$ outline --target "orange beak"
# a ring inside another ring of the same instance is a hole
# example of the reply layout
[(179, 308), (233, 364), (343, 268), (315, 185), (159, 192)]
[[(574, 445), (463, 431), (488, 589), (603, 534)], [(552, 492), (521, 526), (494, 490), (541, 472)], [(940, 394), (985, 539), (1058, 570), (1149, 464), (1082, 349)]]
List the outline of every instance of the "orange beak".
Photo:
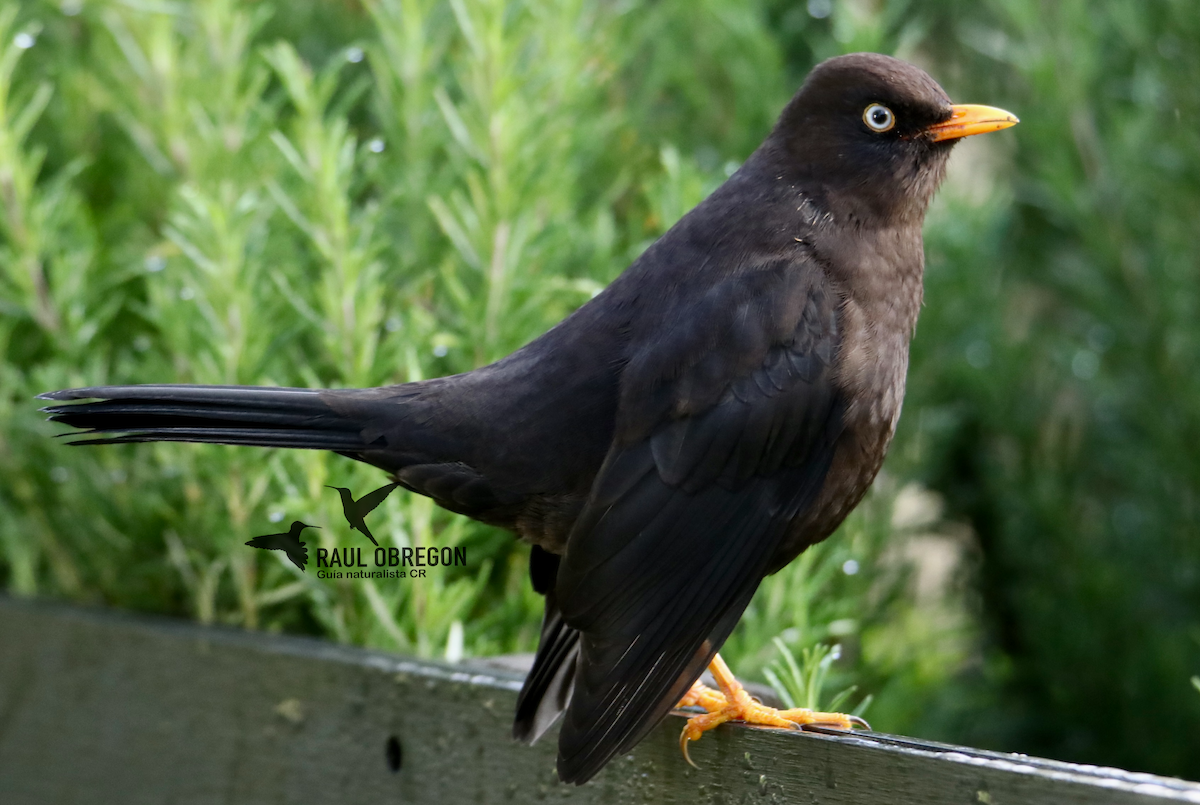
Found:
[(925, 131), (933, 142), (948, 140), (997, 131), (1016, 125), (1019, 121), (1017, 117), (1002, 109), (981, 105), (953, 105), (951, 117), (944, 122), (928, 127)]

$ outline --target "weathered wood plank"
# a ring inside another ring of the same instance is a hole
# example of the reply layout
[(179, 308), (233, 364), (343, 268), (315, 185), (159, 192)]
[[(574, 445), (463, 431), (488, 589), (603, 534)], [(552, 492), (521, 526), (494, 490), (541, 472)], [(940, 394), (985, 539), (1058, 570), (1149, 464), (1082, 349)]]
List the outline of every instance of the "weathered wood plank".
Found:
[(693, 747), (700, 771), (683, 764), (676, 743), (681, 721), (672, 717), (630, 756), (615, 761), (586, 787), (561, 786), (554, 776), (552, 738), (532, 748), (513, 743), (508, 736), (519, 677), (504, 672), (441, 665), (303, 639), (275, 637), (57, 605), (0, 599), (0, 803), (16, 803), (401, 802), (476, 803), (532, 801), (698, 803), (961, 803), (1118, 803), (1200, 802), (1200, 785), (1171, 779), (917, 742), (883, 735), (856, 737), (804, 734), (723, 726)]

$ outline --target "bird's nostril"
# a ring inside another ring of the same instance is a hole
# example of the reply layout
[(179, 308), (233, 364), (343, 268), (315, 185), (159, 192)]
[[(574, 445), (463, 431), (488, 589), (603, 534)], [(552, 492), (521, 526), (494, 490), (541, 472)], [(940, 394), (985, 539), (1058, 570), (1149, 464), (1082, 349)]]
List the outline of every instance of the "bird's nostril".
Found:
[(385, 751), (387, 765), (391, 772), (396, 773), (401, 769), (402, 763), (402, 750), (401, 745), (397, 737), (393, 735), (388, 738), (386, 742)]

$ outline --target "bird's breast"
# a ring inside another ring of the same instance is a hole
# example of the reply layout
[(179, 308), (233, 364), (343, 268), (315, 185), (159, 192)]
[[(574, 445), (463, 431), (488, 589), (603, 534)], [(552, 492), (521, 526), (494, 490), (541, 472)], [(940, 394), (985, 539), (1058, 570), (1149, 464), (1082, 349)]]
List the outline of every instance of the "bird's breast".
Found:
[(899, 419), (905, 390), (910, 340), (921, 301), (921, 267), (919, 261), (913, 270), (900, 271), (894, 262), (887, 269), (856, 284), (855, 293), (843, 292), (839, 315), (840, 346), (837, 358), (835, 384), (844, 403), (843, 426), (826, 479), (813, 505), (793, 523), (773, 565), (781, 567), (809, 546), (829, 536), (861, 500), (882, 465)]

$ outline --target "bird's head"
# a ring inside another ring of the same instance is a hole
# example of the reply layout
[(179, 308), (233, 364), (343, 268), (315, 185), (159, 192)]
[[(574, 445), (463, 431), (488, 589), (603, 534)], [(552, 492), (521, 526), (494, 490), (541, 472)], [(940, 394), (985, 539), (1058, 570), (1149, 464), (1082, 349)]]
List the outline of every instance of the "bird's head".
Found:
[(924, 71), (906, 62), (879, 54), (861, 53), (832, 58), (816, 66), (783, 112), (769, 142), (782, 168), (809, 190), (823, 198), (827, 211), (870, 225), (871, 221), (915, 220), (919, 222), (944, 175), (950, 148), (962, 137), (999, 130), (1017, 124), (1017, 118), (1004, 110), (983, 106), (953, 104), (943, 89)]
[(319, 529), (320, 527), (304, 523), (300, 521), (294, 521), (291, 526), (292, 530), (300, 531), (307, 528), (315, 528)]

